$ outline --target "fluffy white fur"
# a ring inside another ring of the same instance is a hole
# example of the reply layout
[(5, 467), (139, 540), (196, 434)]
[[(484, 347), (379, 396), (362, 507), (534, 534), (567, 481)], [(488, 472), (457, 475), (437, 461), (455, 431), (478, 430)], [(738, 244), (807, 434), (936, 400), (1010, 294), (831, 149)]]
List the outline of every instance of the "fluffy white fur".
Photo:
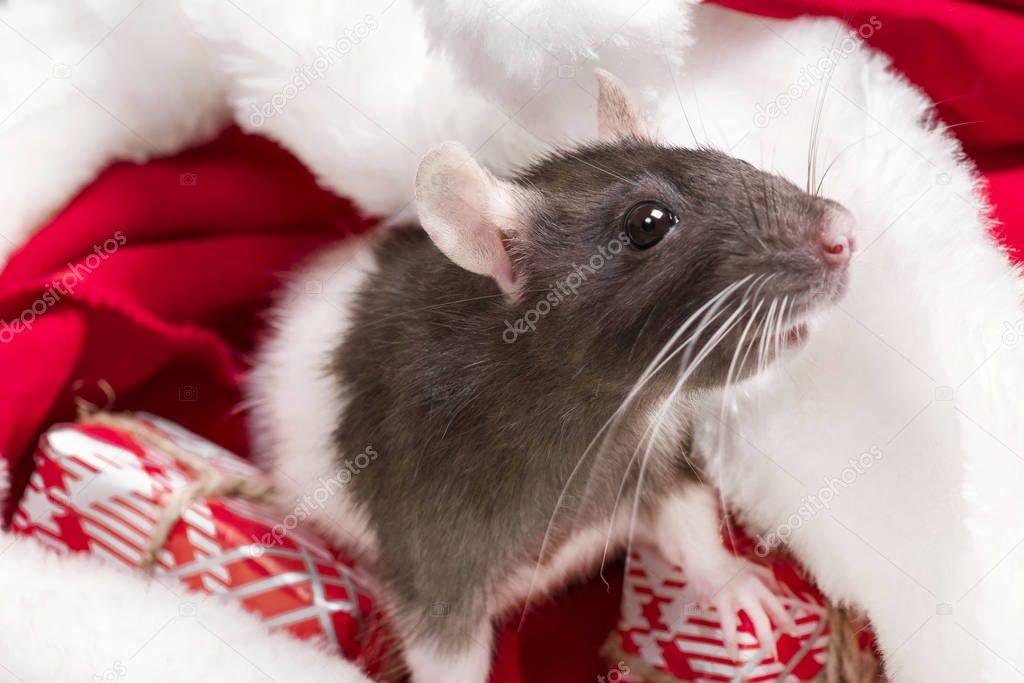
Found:
[[(448, 139), (459, 139), (493, 168), (504, 172), (520, 159), (516, 151), (525, 148), (535, 151), (543, 147), (497, 108), (458, 82), (447, 61), (429, 48), (419, 17), (408, 0), (370, 0), (342, 4), (327, 0), (298, 0), (284, 10), (278, 2), (246, 2), (244, 15), (231, 3), (183, 0), (195, 26), (214, 49), (223, 72), (236, 119), (246, 129), (260, 132), (283, 143), (303, 160), (326, 186), (355, 198), (366, 211), (385, 216), (414, 216), (411, 201), (416, 168), (421, 157), (436, 144)], [(303, 69), (324, 64), (316, 59), (346, 36), (351, 37), (325, 72), (288, 101), (282, 113), (263, 119), (253, 113), (283, 95), (287, 86)]]
[(315, 643), (299, 641), (282, 634), (271, 634), (260, 621), (237, 606), (152, 581), (85, 556), (59, 556), (30, 539), (0, 534), (0, 584), (6, 587), (0, 621), (0, 681), (135, 680), (157, 682), (213, 680), (250, 681), (331, 681), (335, 683), (370, 683), (368, 679), (340, 657), (320, 649)]
[(228, 122), (221, 83), (206, 49), (189, 30), (180, 8), (170, 1), (88, 0), (72, 3), (11, 0), (0, 7), (0, 69), (0, 207), (0, 256), (5, 256), (114, 159), (141, 161), (158, 154), (169, 154), (218, 132)]
[[(0, 168), (0, 231), (17, 243), (112, 158), (142, 158), (202, 139), (231, 111), (240, 124), (278, 139), (312, 168), (323, 183), (380, 215), (410, 215), (415, 166), (423, 153), (445, 139), (459, 140), (490, 170), (503, 173), (546, 146), (593, 135), (592, 67), (606, 65), (642, 94), (651, 119), (671, 142), (713, 144), (803, 184), (819, 91), (824, 93), (815, 180), (831, 165), (821, 190), (844, 203), (857, 218), (860, 251), (852, 266), (852, 289), (838, 310), (815, 321), (810, 343), (786, 368), (732, 393), (727, 428), (710, 423), (703, 440), (712, 452), (712, 476), (755, 532), (794, 527), (788, 542), (832, 597), (866, 608), (874, 623), (894, 681), (1013, 680), (1024, 668), (1024, 556), (1022, 507), (1024, 434), (1012, 402), (1024, 377), (1024, 358), (1003, 336), (1022, 320), (1020, 280), (989, 237), (972, 171), (952, 136), (930, 123), (927, 98), (889, 70), (887, 60), (850, 43), (832, 77), (804, 78), (825, 50), (846, 45), (842, 25), (830, 20), (769, 21), (705, 6), (678, 6), (653, 0), (632, 15), (617, 2), (498, 3), (492, 13), (460, 0), (424, 4), (421, 14), (405, 0), (357, 3), (182, 0), (190, 27), (172, 0), (148, 0), (132, 12), (133, 2), (91, 0), (72, 11), (53, 0), (21, 0), (0, 9), (1, 31), (15, 30), (41, 49), (12, 34), (1, 41)], [(327, 71), (263, 120), (253, 112), (285, 93), (290, 79), (348, 31), (351, 43)], [(883, 456), (836, 494), (830, 507), (794, 524), (805, 500), (874, 446)], [(53, 61), (75, 62), (100, 37), (104, 41), (74, 67), (70, 81), (53, 78)], [(787, 112), (773, 119), (758, 116), (758, 108), (789, 92)]]
[(689, 40), (689, 1), (653, 0), (642, 2), (570, 2), (540, 3), (505, 0), (483, 3), (472, 0), (443, 0), (439, 2), (421, 1), (429, 43), (452, 58), (452, 66), (466, 84), (498, 104), (505, 114), (520, 123), (531, 136), (556, 143), (593, 137), (593, 122), (580, 114), (594, 109), (597, 90), (593, 66), (600, 65), (628, 83), (632, 91), (649, 104), (663, 94), (665, 68), (679, 66)]
[(493, 626), (489, 622), (479, 626), (469, 648), (464, 652), (455, 655), (439, 650), (428, 644), (411, 645), (406, 648), (404, 656), (410, 670), (413, 674), (413, 683), (429, 683), (435, 681), (486, 681), (491, 668), (492, 652)]
[[(257, 452), (268, 470), (273, 472), (286, 509), (292, 498), (299, 507), (303, 498), (337, 477), (341, 468), (335, 458), (331, 428), (336, 415), (341, 414), (348, 399), (338, 388), (329, 370), (333, 349), (349, 328), (348, 304), (363, 280), (377, 268), (371, 250), (362, 247), (363, 238), (347, 241), (324, 252), (287, 282), (271, 323), (274, 329), (255, 362), (248, 389), (252, 402), (252, 423), (257, 431)], [(365, 512), (354, 504), (343, 489), (328, 497), (313, 519), (323, 532), (368, 560), (377, 555), (377, 541), (365, 518)]]

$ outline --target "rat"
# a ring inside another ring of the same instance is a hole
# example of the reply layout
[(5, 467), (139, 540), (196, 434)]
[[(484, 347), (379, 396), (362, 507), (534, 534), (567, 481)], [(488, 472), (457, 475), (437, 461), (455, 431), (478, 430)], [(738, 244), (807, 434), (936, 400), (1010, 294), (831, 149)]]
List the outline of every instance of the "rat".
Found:
[(772, 624), (793, 630), (793, 620), (772, 590), (770, 572), (726, 550), (717, 491), (700, 480), (701, 455), (692, 449), (696, 396), (754, 376), (785, 353), (798, 353), (814, 315), (843, 296), (854, 239), (852, 215), (840, 205), (717, 150), (660, 145), (619, 79), (598, 70), (598, 141), (552, 151), (509, 179), (493, 176), (460, 143), (446, 142), (425, 155), (418, 168), (415, 191), (419, 225), (390, 227), (343, 243), (314, 258), (272, 313), (272, 331), (256, 358), (249, 385), (255, 443), (282, 493), (309, 494), (311, 486), (327, 489), (308, 513), (319, 527), (372, 567), (380, 578), (413, 682), (483, 683), (489, 677), (494, 620), (587, 574), (604, 558), (633, 542), (654, 544), (667, 560), (680, 566), (702, 605), (718, 610), (727, 650), (735, 655), (740, 611), (746, 613), (762, 643), (773, 643)]

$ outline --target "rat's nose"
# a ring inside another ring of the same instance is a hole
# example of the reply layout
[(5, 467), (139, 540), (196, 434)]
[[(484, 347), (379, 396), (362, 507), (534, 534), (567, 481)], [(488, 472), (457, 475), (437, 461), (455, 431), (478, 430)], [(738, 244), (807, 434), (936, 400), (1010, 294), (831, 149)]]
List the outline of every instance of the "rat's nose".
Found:
[(841, 267), (849, 262), (854, 248), (854, 239), (853, 234), (854, 220), (852, 215), (845, 209), (841, 207), (831, 207), (825, 216), (818, 233), (818, 242), (824, 262), (831, 267)]

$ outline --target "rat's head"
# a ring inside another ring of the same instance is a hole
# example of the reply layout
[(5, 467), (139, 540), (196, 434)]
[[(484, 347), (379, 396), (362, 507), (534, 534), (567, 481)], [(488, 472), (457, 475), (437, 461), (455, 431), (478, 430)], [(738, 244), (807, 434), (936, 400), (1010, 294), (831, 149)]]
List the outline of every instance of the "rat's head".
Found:
[(634, 381), (640, 369), (660, 358), (690, 370), (689, 384), (707, 386), (746, 376), (807, 336), (806, 320), (812, 313), (834, 303), (844, 290), (853, 243), (851, 214), (836, 202), (808, 194), (786, 180), (716, 150), (669, 147), (655, 141), (620, 83), (608, 73), (598, 72), (598, 143), (553, 152), (510, 180), (498, 179), (479, 166), (461, 145), (447, 142), (426, 156), (417, 175), (417, 199), (421, 222), (436, 244), (455, 263), (472, 272), (492, 277), (507, 297), (507, 317), (500, 329), (507, 342), (527, 339), (533, 353), (550, 353), (554, 364), (576, 354), (589, 365), (624, 367), (623, 381)]

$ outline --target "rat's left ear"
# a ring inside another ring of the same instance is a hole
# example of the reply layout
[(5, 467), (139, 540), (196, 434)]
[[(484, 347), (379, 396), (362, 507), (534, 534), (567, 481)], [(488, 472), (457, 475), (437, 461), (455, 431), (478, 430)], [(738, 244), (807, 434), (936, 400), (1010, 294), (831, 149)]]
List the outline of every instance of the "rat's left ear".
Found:
[(635, 140), (654, 141), (655, 137), (646, 123), (640, 110), (633, 101), (621, 80), (606, 70), (598, 68), (595, 72), (598, 85), (598, 135), (601, 140), (617, 141), (630, 139)]
[(517, 298), (521, 283), (517, 280), (506, 246), (509, 239), (523, 224), (516, 190), (511, 184), (495, 177), (477, 163), (463, 146), (456, 142), (446, 142), (429, 152), (422, 160), (417, 170), (415, 191), (418, 213), (421, 224), (438, 248), (452, 261), (468, 271), (493, 277), (506, 295), (513, 299)]

